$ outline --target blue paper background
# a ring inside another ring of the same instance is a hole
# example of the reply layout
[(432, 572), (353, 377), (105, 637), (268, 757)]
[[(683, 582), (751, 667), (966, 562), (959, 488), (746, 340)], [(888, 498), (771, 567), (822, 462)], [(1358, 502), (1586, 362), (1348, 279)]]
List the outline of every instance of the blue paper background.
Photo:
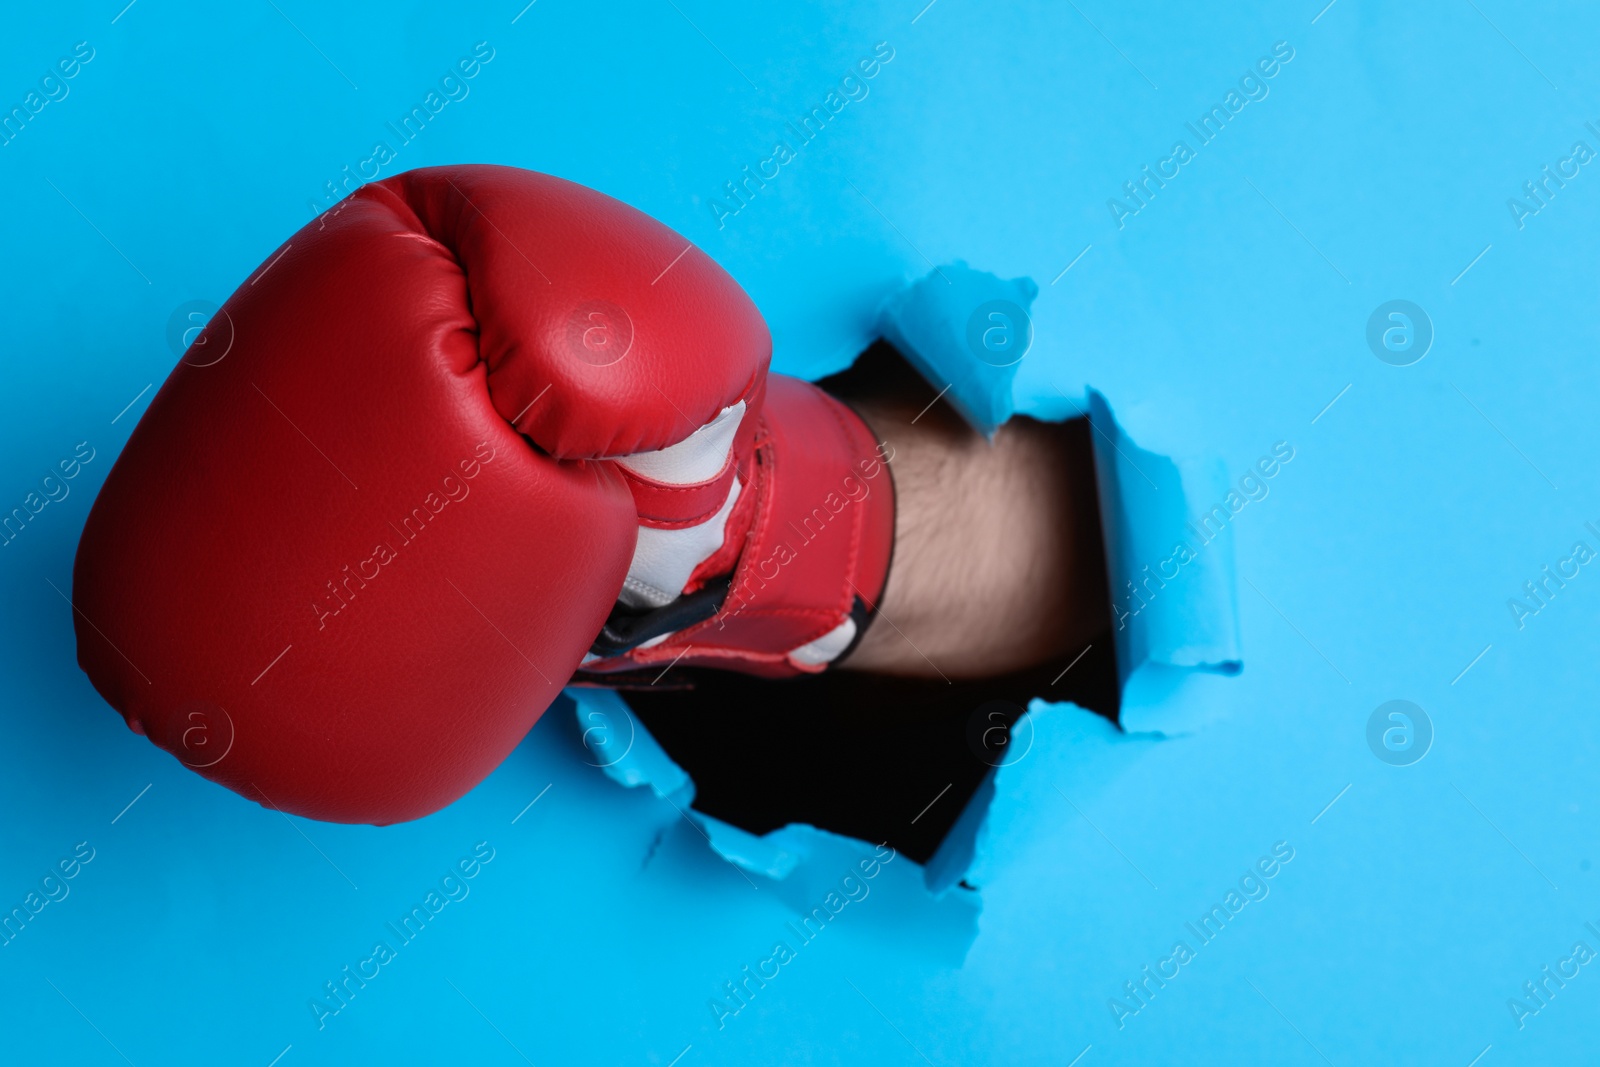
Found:
[[(9, 510), (80, 440), (97, 451), (84, 473), (1, 552), (0, 908), (11, 909), (81, 840), (96, 856), (0, 954), (3, 1042), (17, 1062), (123, 1063), (1019, 1063), (1534, 1063), (1590, 1056), (1600, 971), (1588, 965), (1519, 1029), (1506, 1002), (1598, 925), (1594, 635), (1600, 584), (1587, 567), (1519, 630), (1506, 602), (1600, 523), (1594, 396), (1600, 181), (1591, 162), (1519, 229), (1505, 202), (1580, 139), (1600, 150), (1595, 12), (1577, 4), (1463, 0), (1214, 5), (832, 3), (773, 7), (708, 2), (363, 5), (344, 11), (293, 0), (229, 6), (118, 1), (14, 8), (0, 37), (0, 103), (9, 111), (78, 40), (96, 56), (0, 154), (6, 202), (0, 492)], [(627, 200), (693, 238), (741, 280), (773, 325), (778, 369), (817, 375), (843, 366), (869, 339), (884, 296), (941, 262), (1036, 279), (1035, 344), (1015, 379), (1019, 409), (1060, 416), (1092, 385), (1143, 449), (1218, 456), (1236, 479), (1281, 440), (1297, 454), (1234, 522), (1245, 672), (1225, 683), (1232, 717), (1185, 739), (1126, 738), (1072, 707), (1039, 708), (1030, 755), (1000, 773), (972, 873), (983, 900), (974, 940), (900, 858), (720, 1030), (708, 1005), (846, 872), (856, 845), (822, 840), (802, 882), (748, 880), (665, 798), (602, 774), (570, 715), (548, 715), (507, 763), (469, 797), (427, 821), (382, 830), (289, 820), (208, 784), (124, 728), (77, 671), (67, 603), (72, 555), (91, 496), (169, 367), (168, 319), (189, 300), (219, 301), (312, 212), (306, 207), (480, 40), (496, 57), (388, 168), (491, 161), (558, 173)], [(1105, 205), (1281, 39), (1295, 59), (1122, 230)], [(1120, 1030), (1108, 1004), (1279, 840), (1296, 850), (1270, 887)], [(470, 887), (320, 1031), (309, 1003), (482, 840), (496, 851)], [(719, 230), (710, 200), (883, 40), (896, 55), (815, 141)], [(1436, 333), (1428, 356), (1408, 368), (1380, 362), (1365, 342), (1368, 315), (1397, 297), (1424, 307)], [(1425, 708), (1436, 734), (1425, 759), (1397, 769), (1367, 748), (1368, 716), (1397, 697)]]

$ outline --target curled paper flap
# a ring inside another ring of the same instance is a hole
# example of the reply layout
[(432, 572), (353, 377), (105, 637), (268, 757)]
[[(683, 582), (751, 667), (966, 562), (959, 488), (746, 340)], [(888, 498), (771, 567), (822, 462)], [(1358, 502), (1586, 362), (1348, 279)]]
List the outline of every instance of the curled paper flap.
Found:
[(1094, 430), (1094, 454), (1112, 605), (1112, 624), (1122, 696), (1120, 722), (1130, 732), (1184, 733), (1218, 716), (1224, 693), (1213, 684), (1217, 676), (1237, 675), (1242, 668), (1231, 514), (1222, 502), (1228, 493), (1226, 473), (1218, 459), (1198, 460), (1160, 455), (1138, 447), (1120, 427), (1103, 395), (1090, 389), (1086, 409)]
[(1039, 289), (1029, 277), (1005, 280), (991, 273), (970, 269), (962, 260), (939, 268), (889, 297), (880, 313), (879, 330), (952, 404), (973, 427), (988, 437), (1014, 413), (1012, 387), (1018, 366), (1033, 343), (1033, 330), (1030, 309)]

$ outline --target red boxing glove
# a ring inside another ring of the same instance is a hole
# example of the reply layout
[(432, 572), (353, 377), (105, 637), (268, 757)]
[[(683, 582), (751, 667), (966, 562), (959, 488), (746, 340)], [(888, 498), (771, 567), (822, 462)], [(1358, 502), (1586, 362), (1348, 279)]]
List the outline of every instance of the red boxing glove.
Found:
[(886, 456), (857, 416), (807, 383), (766, 374), (771, 341), (759, 313), (731, 277), (679, 235), (618, 201), (560, 179), (504, 167), (454, 167), (417, 170), (367, 186), (293, 236), (227, 301), (160, 390), (117, 461), (89, 516), (75, 562), (74, 601), (80, 665), (129, 725), (208, 777), (272, 808), (332, 821), (390, 823), (432, 813), (471, 789), (509, 753), (571, 677), (620, 680), (676, 662), (778, 675), (824, 669), (856, 639), (885, 582), (894, 523)]

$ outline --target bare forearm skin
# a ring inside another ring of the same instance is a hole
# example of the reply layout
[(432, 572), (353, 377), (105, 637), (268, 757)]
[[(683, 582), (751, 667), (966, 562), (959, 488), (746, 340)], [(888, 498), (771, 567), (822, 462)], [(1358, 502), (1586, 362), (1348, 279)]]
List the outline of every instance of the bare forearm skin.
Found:
[(1109, 611), (1089, 430), (1084, 420), (1049, 424), (1018, 416), (1000, 428), (991, 444), (965, 425), (952, 409), (939, 403), (919, 414), (935, 393), (930, 388), (907, 388), (903, 378), (896, 389), (879, 386), (838, 390), (890, 448), (897, 506), (894, 556), (876, 618), (841, 668), (905, 676), (971, 679), (1001, 675), (1075, 652), (1108, 627)]

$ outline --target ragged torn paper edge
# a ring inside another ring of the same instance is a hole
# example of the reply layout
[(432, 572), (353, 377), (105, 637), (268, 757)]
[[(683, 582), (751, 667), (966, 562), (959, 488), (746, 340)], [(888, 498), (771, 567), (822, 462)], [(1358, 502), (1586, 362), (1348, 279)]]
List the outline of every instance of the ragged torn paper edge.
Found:
[[(1242, 669), (1232, 526), (1224, 520), (1215, 531), (1197, 517), (1228, 493), (1225, 472), (1218, 457), (1162, 455), (1140, 448), (1117, 421), (1105, 396), (1090, 388), (1082, 400), (1068, 400), (1090, 419), (1111, 596), (1121, 699), (1119, 722), (1129, 732), (1187, 733), (1220, 715), (1226, 692), (1213, 683)], [(937, 269), (887, 298), (880, 312), (880, 331), (977, 430), (989, 437), (1016, 409), (1012, 383), (1034, 340), (1030, 309), (1039, 287), (1029, 278), (1005, 279), (958, 262)]]
[[(1230, 488), (1219, 456), (1157, 454), (1137, 445), (1116, 418), (1106, 396), (1089, 388), (1081, 401), (1067, 398), (1090, 422), (1112, 609), (1120, 698), (1118, 721), (1125, 737), (1184, 735), (1222, 716), (1228, 696), (1225, 679), (1243, 670), (1232, 523), (1223, 519), (1214, 530), (1206, 518)], [(976, 430), (989, 437), (1017, 410), (1013, 392), (1016, 369), (1034, 340), (1029, 310), (1038, 290), (1030, 278), (1004, 279), (957, 262), (928, 274), (887, 299), (880, 312), (880, 331)], [(998, 768), (986, 776), (926, 868), (927, 884), (936, 895), (959, 884), (980, 885), (991, 865), (996, 819), (1004, 814), (1007, 777), (1028, 774), (1025, 768)], [(1031, 728), (1040, 715), (1054, 713), (1093, 720), (1091, 712), (1035, 699), (1012, 733)], [(1091, 721), (1080, 743), (1103, 759), (1107, 754)], [(991, 340), (1016, 342), (997, 354)]]
[[(1220, 461), (1184, 461), (1141, 449), (1123, 431), (1102, 394), (1090, 389), (1082, 409), (1090, 420), (1112, 608), (1120, 698), (1118, 719), (1122, 733), (1084, 708), (1034, 699), (1011, 733), (1033, 732), (1040, 716), (1061, 715), (1067, 735), (1048, 730), (1049, 737), (1083, 751), (1055, 754), (1077, 767), (1079, 780), (1093, 777), (1084, 760), (1108, 761), (1121, 740), (1188, 734), (1223, 715), (1227, 706), (1226, 678), (1242, 670), (1231, 522), (1217, 528), (1191, 520), (1207, 502), (1224, 499), (1229, 485)], [(927, 866), (927, 884), (935, 895), (963, 883), (979, 888), (992, 870), (997, 838), (1003, 836), (1030, 767), (1001, 767), (989, 772)]]
[(1006, 280), (955, 261), (887, 297), (879, 314), (879, 332), (981, 433), (989, 438), (1014, 412), (1012, 385), (1019, 365), (1033, 344), (1032, 320), (1027, 311), (1038, 294), (1038, 286), (1028, 277)]
[(647, 787), (658, 797), (672, 804), (682, 815), (698, 827), (716, 853), (745, 870), (779, 881), (787, 879), (814, 850), (817, 833), (827, 833), (802, 824), (791, 824), (763, 835), (753, 834), (714, 817), (692, 809), (696, 789), (692, 778), (669, 756), (617, 692), (600, 688), (572, 687), (565, 694), (573, 700), (582, 741), (593, 757), (592, 762), (614, 781), (628, 788)]
[(953, 965), (959, 965), (977, 935), (981, 903), (974, 891), (929, 893), (928, 873), (912, 861), (864, 842), (805, 824), (792, 824), (758, 836), (691, 808), (696, 789), (691, 778), (662, 748), (616, 691), (575, 686), (564, 693), (574, 704), (577, 727), (594, 764), (613, 781), (628, 788), (646, 787), (698, 829), (713, 853), (743, 870), (770, 879), (776, 895), (798, 914), (809, 914), (840, 874), (859, 869), (863, 862), (893, 869), (893, 876), (875, 884), (898, 901), (877, 924), (897, 938)]

